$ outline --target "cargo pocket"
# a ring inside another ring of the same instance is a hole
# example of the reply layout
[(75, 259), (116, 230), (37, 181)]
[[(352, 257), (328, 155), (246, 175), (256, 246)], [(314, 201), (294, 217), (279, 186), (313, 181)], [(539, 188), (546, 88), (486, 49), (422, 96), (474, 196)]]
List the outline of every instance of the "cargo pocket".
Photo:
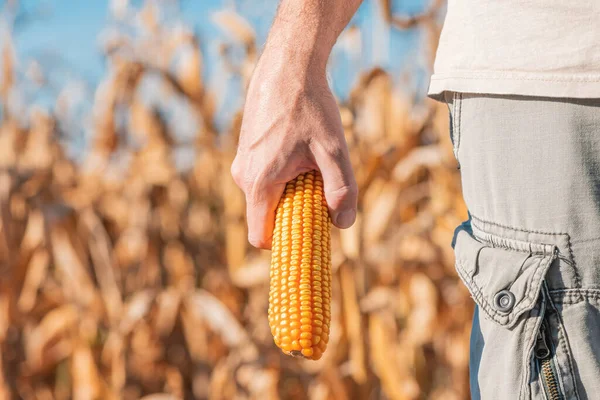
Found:
[(556, 256), (556, 247), (552, 245), (523, 243), (507, 239), (500, 239), (502, 246), (481, 241), (474, 237), (468, 221), (456, 229), (453, 243), (456, 259), (456, 269), (477, 305), (474, 317), (471, 335), (470, 370), (472, 399), (525, 399), (538, 398), (532, 392), (531, 382), (537, 374), (534, 353), (545, 307), (541, 294), (545, 275)]

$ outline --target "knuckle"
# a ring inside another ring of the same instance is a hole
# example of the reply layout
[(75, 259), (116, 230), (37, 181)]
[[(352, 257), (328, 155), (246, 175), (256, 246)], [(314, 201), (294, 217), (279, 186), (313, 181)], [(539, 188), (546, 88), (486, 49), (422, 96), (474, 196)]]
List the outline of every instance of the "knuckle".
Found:
[(333, 160), (338, 161), (345, 159), (345, 157), (346, 153), (345, 153), (344, 149), (340, 143), (334, 143), (329, 146), (325, 147), (324, 149), (326, 156)]
[(248, 183), (247, 192), (247, 197), (248, 201), (254, 204), (262, 204), (265, 200), (265, 194), (272, 185), (272, 180), (264, 173), (260, 172)]
[(333, 189), (330, 193), (330, 195), (336, 198), (341, 199), (350, 199), (355, 198), (358, 194), (358, 189), (356, 184), (355, 183), (351, 183), (351, 184), (344, 185), (335, 189)]
[(239, 160), (238, 162), (238, 158), (236, 158), (232, 163), (230, 170), (231, 176), (232, 176), (235, 183), (241, 188), (243, 187), (244, 179), (244, 170), (241, 166)]
[(350, 185), (345, 185), (332, 190), (326, 194), (328, 201), (329, 207), (333, 209), (337, 209), (341, 207), (346, 208), (349, 206), (355, 207), (357, 199), (358, 194), (358, 190), (356, 184), (348, 184)]

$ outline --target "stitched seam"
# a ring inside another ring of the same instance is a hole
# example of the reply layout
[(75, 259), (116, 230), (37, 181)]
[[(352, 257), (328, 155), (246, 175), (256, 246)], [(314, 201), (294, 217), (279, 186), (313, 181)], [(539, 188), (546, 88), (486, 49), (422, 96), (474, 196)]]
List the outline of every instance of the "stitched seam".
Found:
[(600, 289), (564, 289), (560, 290), (554, 290), (549, 293), (553, 298), (556, 301), (566, 305), (573, 305), (586, 300), (592, 302), (600, 304)]
[(571, 243), (571, 239), (569, 235), (567, 233), (567, 245), (573, 266), (575, 282), (575, 286), (579, 288), (580, 286), (581, 288), (581, 277), (580, 275), (572, 248)]
[[(474, 234), (478, 239), (486, 243), (492, 244), (494, 248), (500, 248), (518, 252), (521, 252), (534, 255), (546, 255), (547, 253), (545, 248), (543, 251), (532, 251), (531, 249), (527, 250), (515, 247), (510, 245), (510, 242), (516, 243), (520, 243), (526, 245), (538, 247), (540, 246), (544, 247), (546, 246), (555, 247), (554, 245), (542, 243), (531, 243), (514, 239), (511, 239), (489, 233), (485, 233), (487, 237), (479, 237)], [(478, 227), (477, 229), (484, 230)]]
[(458, 156), (460, 148), (460, 144), (462, 133), (462, 106), (463, 102), (462, 100), (463, 96), (462, 93), (458, 93), (459, 99), (458, 103), (459, 109), (458, 125), (457, 136), (456, 153), (457, 161), (460, 163), (458, 160)]
[[(525, 376), (521, 384), (520, 399), (524, 399), (528, 398), (528, 383), (531, 379), (531, 370), (533, 365), (538, 365), (533, 362), (533, 351), (535, 343), (534, 341), (537, 333), (541, 326), (541, 322), (543, 318), (543, 312), (546, 300), (542, 295), (539, 313), (537, 319), (531, 317), (532, 311), (530, 311), (530, 317), (525, 321), (524, 328), (524, 335), (526, 339), (529, 334), (529, 339), (525, 341), (529, 350), (528, 352), (524, 352), (522, 364), (527, 367), (526, 368)], [(533, 321), (533, 329), (528, 328), (531, 324)]]
[[(526, 290), (526, 294), (516, 307), (508, 314), (501, 313), (491, 307), (490, 303), (486, 300), (481, 289), (469, 276), (464, 267), (461, 260), (457, 260), (455, 264), (463, 280), (476, 300), (479, 300), (481, 306), (492, 319), (503, 325), (507, 325), (520, 316), (520, 312), (530, 307), (539, 293), (539, 288), (542, 282), (538, 278), (546, 269), (542, 259), (531, 277), (527, 282), (528, 287)], [(533, 284), (528, 283), (533, 281)]]
[(456, 142), (457, 128), (457, 103), (458, 93), (455, 92), (453, 96), (453, 111), (452, 109), (453, 115), (452, 121), (453, 125), (452, 140), (453, 152), (456, 159), (456, 146), (457, 140)]
[[(528, 259), (529, 258), (525, 258), (519, 267), (518, 272), (517, 270), (516, 276), (518, 277), (520, 276), (524, 266)], [(516, 280), (513, 280), (513, 283), (512, 281), (507, 289), (507, 290), (511, 291), (510, 290), (514, 284)]]
[(579, 240), (573, 241), (573, 243), (577, 243), (578, 244), (590, 242), (596, 241), (600, 241), (600, 237), (593, 237), (595, 238), (591, 238)]
[[(557, 375), (557, 379), (560, 390), (563, 396), (567, 394), (564, 385), (564, 379), (562, 371), (563, 365), (559, 363), (558, 350), (559, 346), (564, 353), (564, 347), (562, 346), (561, 333), (560, 320), (558, 320), (557, 313), (549, 296), (548, 296), (548, 308), (554, 309), (554, 314), (550, 314), (548, 317), (548, 323), (551, 328), (552, 326), (552, 317), (557, 317), (558, 322), (556, 323), (557, 327), (557, 341), (558, 346), (555, 346), (552, 336), (552, 334), (550, 340), (551, 340), (550, 344), (554, 353), (554, 362), (556, 367), (555, 371)], [(547, 288), (544, 288), (545, 293), (543, 294), (547, 295)], [(568, 357), (568, 353), (565, 352), (565, 356)]]
[[(499, 316), (499, 318), (506, 318), (510, 323), (510, 316), (515, 315), (522, 311), (522, 309), (528, 307), (527, 301), (531, 302), (533, 299), (531, 295), (531, 291), (537, 285), (530, 285), (528, 280), (528, 287), (526, 290), (526, 294), (521, 301), (519, 306), (514, 308), (509, 314), (505, 314), (498, 311), (492, 308), (489, 302), (483, 296), (484, 294), (477, 284), (471, 279), (469, 280), (471, 284), (476, 287), (478, 294), (483, 295), (480, 299), (485, 305), (484, 309), (487, 311)], [(536, 279), (540, 271), (541, 262), (540, 260), (540, 264), (536, 267), (531, 279), (533, 280)], [(464, 274), (465, 272), (464, 267), (461, 264), (461, 269)]]
[(501, 224), (494, 222), (488, 221), (476, 216), (471, 213), (471, 215), (475, 220), (502, 228), (508, 229), (521, 232), (529, 233), (533, 233), (549, 235), (557, 236), (560, 235), (564, 235), (569, 236), (568, 233), (560, 232), (548, 232), (533, 230), (528, 230), (521, 228), (514, 227)]
[(578, 270), (571, 244), (571, 238), (569, 234), (565, 232), (549, 232), (533, 230), (528, 230), (521, 228), (514, 227), (501, 224), (485, 220), (470, 213), (471, 217), (475, 220), (478, 221), (502, 228), (520, 232), (541, 234), (554, 236), (565, 235), (567, 239), (567, 246), (572, 263), (574, 278), (575, 283), (576, 287), (581, 287), (581, 276)]
[[(563, 394), (566, 394), (566, 390), (564, 386), (565, 377), (563, 375), (560, 367), (555, 368), (558, 377), (558, 383)], [(568, 354), (565, 350), (564, 345), (564, 340), (561, 340), (562, 332), (561, 333), (560, 321), (556, 324), (558, 325), (557, 334), (558, 345), (562, 350), (568, 359)], [(556, 355), (556, 347), (555, 349), (555, 362), (557, 365), (559, 361)], [(569, 375), (572, 376), (572, 372), (567, 364), (567, 366)]]
[[(524, 399), (527, 391), (527, 382), (530, 381), (532, 362), (531, 358), (534, 344), (532, 341), (531, 333), (536, 331), (535, 326), (537, 325), (537, 321), (533, 318), (527, 318), (523, 327), (523, 331), (525, 338), (525, 343), (528, 343), (529, 352), (524, 352), (522, 362), (525, 369), (525, 375), (521, 381), (521, 388), (519, 391), (519, 399)], [(533, 329), (528, 329), (532, 321), (533, 323)]]
[[(453, 120), (453, 127), (454, 131), (453, 134), (455, 134), (456, 124), (456, 117), (455, 119), (456, 113), (456, 104), (457, 94), (456, 91), (453, 95), (452, 112), (454, 117)], [(454, 141), (454, 136), (453, 139)]]
[(452, 104), (450, 104), (448, 98), (447, 93), (443, 98), (446, 105), (448, 109), (449, 121), (449, 131), (450, 136), (451, 144), (454, 145), (454, 114), (454, 102), (455, 92), (453, 95)]
[(564, 329), (564, 324), (561, 319), (559, 314), (557, 318), (559, 321), (559, 327), (560, 325), (559, 331), (563, 339), (559, 341), (563, 349), (563, 351), (567, 360), (567, 366), (572, 387), (572, 391), (574, 392), (576, 399), (580, 399), (580, 398), (575, 380), (575, 374), (574, 369), (571, 358), (572, 358), (571, 352), (569, 350), (570, 346), (567, 346), (568, 338)]
[[(600, 77), (573, 77), (560, 79), (560, 77), (539, 77), (523, 76), (517, 73), (507, 73), (503, 71), (491, 70), (489, 72), (473, 71), (464, 71), (457, 70), (458, 74), (454, 73), (440, 73), (434, 74), (430, 80), (460, 79), (475, 80), (487, 79), (498, 80), (513, 80), (536, 81), (561, 82), (600, 82)], [(470, 73), (470, 76), (460, 74)], [(488, 75), (491, 74), (502, 75), (500, 76)]]
[(582, 288), (567, 288), (565, 289), (556, 289), (550, 290), (550, 294), (573, 294), (584, 293), (588, 296), (596, 297), (600, 297), (600, 288), (588, 288), (590, 289)]
[[(501, 324), (505, 324), (504, 320), (508, 320), (509, 315), (501, 315), (498, 317), (496, 317), (497, 311), (495, 310), (489, 310), (489, 303), (485, 299), (480, 289), (471, 279), (467, 279), (466, 276), (467, 275), (461, 264), (458, 259), (456, 265), (463, 280), (473, 296), (475, 300), (480, 302), (483, 310), (494, 320)], [(502, 320), (498, 320), (497, 318), (502, 318)]]
[[(572, 355), (570, 351), (570, 345), (568, 345), (568, 338), (561, 315), (558, 311), (554, 304), (550, 295), (548, 295), (548, 304), (551, 306), (555, 313), (556, 318), (558, 322), (558, 332), (562, 339), (559, 336), (559, 345), (561, 346), (567, 360), (567, 365), (569, 376), (571, 379), (571, 383), (576, 399), (580, 399), (580, 398), (575, 380), (575, 375), (574, 368), (572, 362)], [(563, 384), (563, 393), (566, 392)], [(546, 290), (547, 292), (547, 285)]]
[(575, 376), (576, 376), (572, 362), (572, 355), (570, 351), (570, 346), (568, 346), (568, 337), (564, 328), (564, 323), (562, 319), (557, 312), (557, 319), (559, 322), (559, 332), (562, 337), (562, 340), (560, 340), (560, 344), (563, 349), (567, 362), (567, 366), (571, 383), (576, 399), (580, 398), (575, 380)]

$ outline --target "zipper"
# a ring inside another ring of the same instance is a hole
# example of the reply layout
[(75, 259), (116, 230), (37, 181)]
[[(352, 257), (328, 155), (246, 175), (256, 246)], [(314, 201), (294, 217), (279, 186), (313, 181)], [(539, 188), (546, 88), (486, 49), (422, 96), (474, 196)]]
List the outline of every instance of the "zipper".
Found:
[(535, 357), (537, 361), (544, 390), (548, 399), (549, 400), (561, 400), (562, 396), (560, 392), (557, 375), (552, 356), (552, 350), (549, 343), (549, 334), (547, 325), (544, 318), (537, 336), (534, 352)]

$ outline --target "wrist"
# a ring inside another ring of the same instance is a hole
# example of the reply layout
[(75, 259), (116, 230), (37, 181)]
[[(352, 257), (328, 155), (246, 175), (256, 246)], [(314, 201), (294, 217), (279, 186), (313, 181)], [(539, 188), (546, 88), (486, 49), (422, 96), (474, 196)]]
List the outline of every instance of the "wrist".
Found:
[(296, 48), (296, 49), (285, 46), (270, 45), (266, 45), (256, 67), (255, 74), (267, 78), (283, 78), (287, 81), (281, 83), (290, 84), (293, 82), (298, 82), (302, 85), (309, 83), (314, 83), (327, 82), (326, 77), (326, 69), (328, 54), (317, 54), (313, 52)]
[(322, 22), (310, 22), (302, 18), (287, 15), (288, 13), (295, 14), (288, 10), (277, 17), (273, 25), (263, 51), (263, 58), (267, 58), (272, 62), (279, 63), (284, 67), (290, 69), (295, 73), (325, 76), (327, 62), (337, 36), (332, 33)]

